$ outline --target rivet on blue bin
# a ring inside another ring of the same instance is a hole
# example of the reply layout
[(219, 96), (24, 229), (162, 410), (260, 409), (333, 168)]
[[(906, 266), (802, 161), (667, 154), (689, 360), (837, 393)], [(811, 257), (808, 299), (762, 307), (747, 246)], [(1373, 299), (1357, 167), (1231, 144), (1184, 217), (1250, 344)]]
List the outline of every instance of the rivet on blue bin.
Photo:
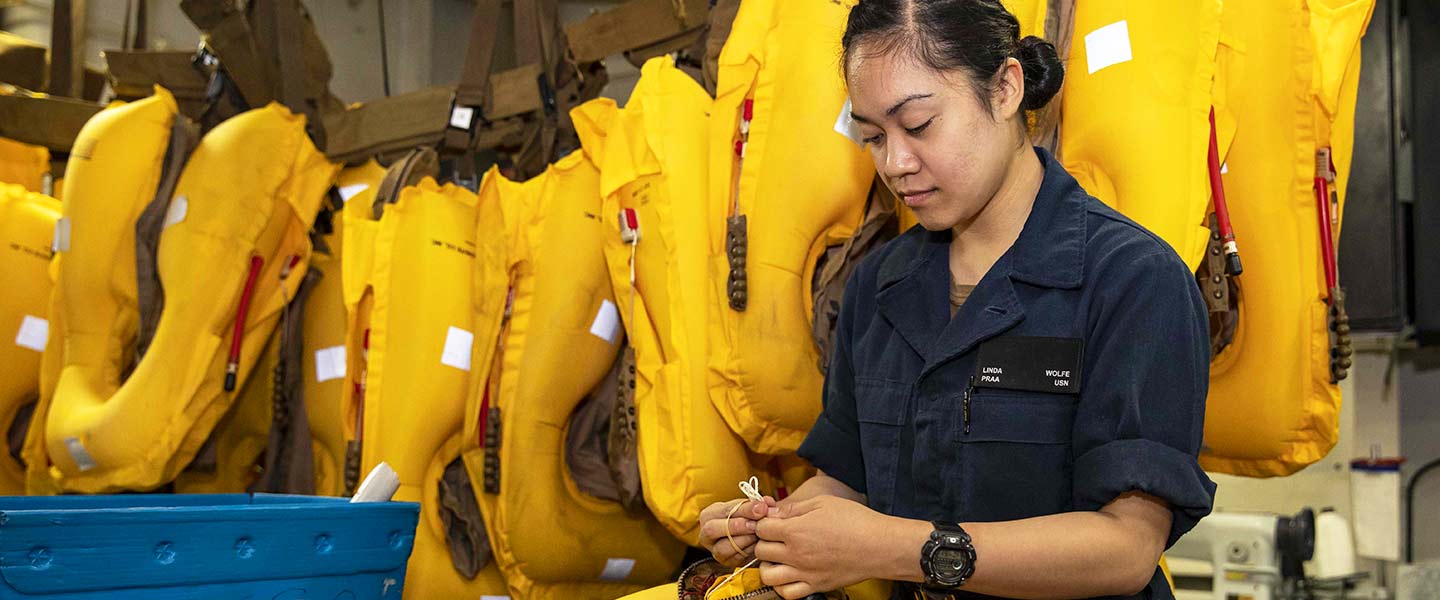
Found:
[(389, 536), (388, 540), (389, 546), (393, 549), (398, 550), (403, 549), (409, 540), (409, 536), (400, 531), (392, 531)]
[(29, 558), (32, 568), (39, 570), (44, 570), (50, 567), (53, 562), (53, 558), (49, 550), (44, 547), (37, 547), (29, 552)]
[(173, 544), (169, 542), (162, 542), (156, 546), (154, 553), (156, 562), (165, 565), (171, 564), (175, 561), (176, 553), (173, 548)]
[(247, 538), (239, 538), (235, 545), (235, 552), (237, 557), (241, 559), (248, 559), (254, 556), (255, 552), (255, 547), (251, 539)]
[(320, 534), (315, 538), (314, 545), (315, 552), (319, 554), (329, 554), (333, 549), (333, 543), (330, 536), (326, 534)]

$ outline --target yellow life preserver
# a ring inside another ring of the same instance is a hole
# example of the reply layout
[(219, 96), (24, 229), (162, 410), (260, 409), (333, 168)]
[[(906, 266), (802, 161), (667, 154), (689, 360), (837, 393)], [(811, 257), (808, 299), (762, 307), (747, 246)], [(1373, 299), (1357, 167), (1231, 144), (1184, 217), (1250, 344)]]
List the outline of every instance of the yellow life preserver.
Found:
[(1074, 40), (1067, 66), (1060, 134), (1061, 155), (1066, 168), (1088, 192), (1132, 218), (1170, 243), (1192, 271), (1201, 263), (1210, 234), (1206, 221), (1210, 199), (1207, 165), (1212, 84), (1216, 68), (1214, 59), (1220, 36), (1220, 3), (1213, 0), (1189, 0), (1182, 2), (1131, 2), (1120, 0), (1076, 2), (1074, 21)]
[(1316, 151), (1327, 146), (1333, 150), (1341, 205), (1350, 163), (1359, 72), (1359, 42), (1373, 10), (1374, 0), (1330, 0), (1305, 2), (1226, 3), (1217, 88), (1217, 122), (1230, 121), (1234, 139), (1224, 158), (1229, 167), (1224, 179), (1234, 229), (1239, 240), (1245, 271), (1238, 279), (1239, 323), (1233, 342), (1213, 360), (1201, 465), (1211, 471), (1258, 477), (1288, 475), (1324, 457), (1338, 440), (1340, 390), (1331, 380), (1326, 287), (1321, 258), (1318, 209), (1312, 188)]
[(40, 146), (35, 146), (0, 137), (0, 183), (8, 183), (20, 185), (29, 191), (38, 193), (43, 192), (44, 177), (50, 173), (50, 154), (47, 148)]
[[(461, 455), (466, 400), (472, 386), (473, 315), (477, 307), (472, 281), (476, 250), (476, 196), (454, 185), (441, 186), (428, 178), (416, 186), (402, 189), (395, 204), (387, 204), (375, 230), (372, 254), (373, 266), (368, 284), (373, 298), (369, 313), (369, 347), (348, 349), (363, 357), (364, 387), (362, 426), (358, 436), (362, 447), (361, 473), (367, 472), (384, 460), (398, 473), (401, 485), (394, 499), (421, 503), (421, 514), (404, 590), (406, 598), (454, 598), (506, 593), (506, 582), (492, 562), (469, 581), (453, 567), (440, 514), (439, 485), (446, 468)], [(346, 257), (362, 239), (346, 239)], [(347, 225), (362, 218), (350, 215)]]
[[(213, 444), (213, 455), (204, 467), (194, 464), (201, 462), (198, 458), (175, 477), (174, 493), (197, 494), (246, 493), (259, 475), (257, 467), (267, 448), (273, 415), (274, 371), (280, 359), (279, 327), (268, 340), (263, 340), (264, 350), (260, 355), (251, 375), (240, 388), (232, 407), (215, 426), (209, 444)], [(206, 454), (203, 449), (198, 457)]]
[[(30, 494), (51, 494), (61, 491), (50, 469), (46, 430), (50, 408), (64, 369), (73, 377), (93, 372), (96, 379), (104, 381), (96, 395), (109, 396), (119, 387), (119, 378), (132, 362), (138, 321), (134, 223), (156, 193), (177, 107), (169, 92), (159, 88), (154, 96), (129, 104), (115, 103), (88, 121), (78, 136), (67, 169), (72, 180), (70, 198), (62, 200), (62, 216), (56, 227), (56, 253), (52, 268), (54, 283), (50, 303), (50, 336), (41, 371), (41, 398), (26, 439), (23, 458), (27, 466), (27, 488)], [(84, 299), (68, 303), (65, 298)]]
[(757, 454), (793, 455), (818, 416), (823, 379), (812, 334), (812, 287), (816, 266), (827, 247), (844, 243), (859, 225), (874, 172), (868, 153), (834, 127), (846, 105), (845, 88), (835, 64), (852, 1), (808, 0), (758, 0), (742, 3), (719, 60), (719, 80), (709, 128), (709, 204), (729, 218), (725, 233), (712, 232), (710, 277), (719, 325), (709, 339), (712, 399), (723, 418)]
[[(49, 306), (51, 287), (49, 271), (52, 237), (61, 206), (55, 199), (29, 191), (20, 185), (0, 184), (0, 280), (5, 282), (6, 292), (0, 295), (0, 434), (18, 435), (16, 419), (22, 411), (32, 410), (39, 399), (39, 378), (42, 356), (50, 335)], [(8, 453), (0, 457), (0, 495), (23, 495), (25, 491), (25, 467)]]
[[(151, 489), (170, 481), (189, 463), (236, 397), (225, 389), (229, 346), (242, 297), (250, 287), (249, 312), (245, 318), (236, 379), (243, 382), (255, 366), (285, 304), (304, 275), (310, 251), (307, 233), (337, 169), (317, 151), (304, 132), (304, 118), (275, 103), (227, 120), (204, 137), (181, 174), (159, 243), (158, 272), (166, 293), (166, 305), (148, 353), (125, 382), (119, 381), (124, 362), (115, 344), (128, 323), (116, 321), (116, 305), (99, 306), (79, 291), (127, 272), (134, 281), (133, 265), (124, 265), (125, 248), (97, 247), (85, 251), (105, 254), (73, 262), (64, 253), (57, 295), (66, 320), (65, 363), (47, 414), (45, 440), (51, 472), (64, 490), (85, 493)], [(69, 170), (75, 180), (69, 193), (80, 204), (114, 198), (107, 191), (124, 169), (136, 169), (144, 179), (158, 178), (158, 168), (147, 172), (144, 154), (126, 162), (98, 159), (110, 153), (137, 154), (131, 137), (86, 136), (83, 131)], [(145, 126), (164, 124), (173, 115), (174, 99), (157, 94), (162, 109)], [(88, 207), (75, 213), (76, 231), (96, 218)], [(69, 253), (78, 251), (82, 236), (75, 233)], [(133, 228), (134, 219), (115, 219), (124, 228)]]
[[(341, 478), (342, 495), (352, 494), (361, 477), (358, 435), (362, 432), (363, 407), (368, 339), (374, 296), (371, 281), (375, 257), (374, 239), (380, 224), (374, 220), (371, 206), (378, 191), (378, 182), (352, 199), (351, 210), (341, 211), (341, 229), (344, 242), (341, 252), (340, 271), (343, 303), (346, 315), (345, 328), (346, 366), (342, 384), (344, 393), (340, 414), (346, 447)], [(372, 162), (367, 176), (377, 181), (384, 178), (385, 169)]]
[[(304, 397), (314, 445), (316, 491), (317, 495), (338, 496), (345, 494), (344, 469), (352, 427), (346, 424), (346, 409), (354, 389), (350, 386), (349, 335), (349, 322), (344, 293), (347, 222), (351, 213), (367, 215), (366, 223), (375, 223), (367, 218), (385, 170), (373, 161), (342, 170), (337, 177), (336, 186), (346, 208), (333, 215), (333, 232), (323, 238), (328, 251), (313, 254), (311, 268), (320, 271), (322, 276), (307, 302), (304, 330)], [(370, 238), (359, 243), (369, 245), (374, 241)]]
[[(709, 375), (705, 360), (714, 307), (709, 260), (716, 252), (723, 208), (709, 206), (706, 150), (710, 96), (666, 56), (648, 60), (624, 110), (608, 99), (593, 100), (571, 111), (585, 152), (600, 170), (601, 217), (612, 225), (604, 240), (604, 251), (620, 314), (635, 352), (637, 367), (636, 406), (640, 468), (646, 502), (659, 520), (681, 540), (692, 543), (698, 538), (698, 512), (713, 502), (734, 499), (737, 482), (764, 471), (763, 460), (754, 459), (720, 415), (709, 396)], [(640, 236), (633, 246), (624, 241), (618, 222), (622, 209), (634, 211)]]
[(500, 205), (511, 237), (509, 260), (511, 311), (499, 346), (500, 380), (491, 404), (500, 414), (499, 486), (490, 533), (493, 545), (509, 547), (497, 557), (514, 559), (513, 568), (538, 585), (567, 583), (557, 597), (615, 598), (668, 579), (678, 566), (684, 546), (648, 514), (627, 512), (620, 504), (588, 496), (578, 488), (565, 460), (566, 425), (579, 404), (612, 371), (622, 338), (621, 323), (601, 245), (613, 222), (600, 217), (599, 172), (579, 150), (559, 160), (539, 176), (523, 183), (508, 181), (494, 168), (483, 179), (480, 202)]

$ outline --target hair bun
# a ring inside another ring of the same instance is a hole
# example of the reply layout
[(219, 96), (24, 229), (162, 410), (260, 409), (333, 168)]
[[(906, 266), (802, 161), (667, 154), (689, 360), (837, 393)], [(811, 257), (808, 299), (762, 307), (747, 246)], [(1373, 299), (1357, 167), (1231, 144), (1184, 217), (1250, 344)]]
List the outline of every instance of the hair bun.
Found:
[(1064, 67), (1053, 44), (1035, 36), (1028, 36), (1019, 41), (1016, 58), (1021, 63), (1024, 73), (1024, 97), (1022, 109), (1028, 111), (1038, 110), (1048, 104), (1061, 89), (1064, 79)]

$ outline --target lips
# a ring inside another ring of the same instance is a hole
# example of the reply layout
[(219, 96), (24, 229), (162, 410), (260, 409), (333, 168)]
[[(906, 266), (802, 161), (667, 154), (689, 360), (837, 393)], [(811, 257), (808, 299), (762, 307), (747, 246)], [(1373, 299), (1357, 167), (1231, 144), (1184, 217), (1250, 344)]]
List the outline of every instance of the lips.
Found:
[(908, 206), (912, 208), (922, 205), (928, 200), (933, 197), (936, 190), (934, 187), (926, 190), (902, 191), (899, 194), (903, 202)]

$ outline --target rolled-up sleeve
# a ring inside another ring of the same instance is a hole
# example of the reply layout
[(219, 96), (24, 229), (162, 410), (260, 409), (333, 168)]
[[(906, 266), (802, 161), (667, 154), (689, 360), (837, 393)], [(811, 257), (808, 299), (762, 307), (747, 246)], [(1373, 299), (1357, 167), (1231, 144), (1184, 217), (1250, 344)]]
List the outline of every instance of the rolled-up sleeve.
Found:
[(855, 392), (855, 372), (852, 356), (852, 341), (855, 335), (856, 291), (860, 274), (858, 270), (847, 282), (834, 335), (834, 348), (823, 391), (823, 409), (816, 422), (798, 450), (799, 455), (827, 475), (840, 481), (861, 494), (866, 493), (865, 469), (858, 428)]
[(1090, 333), (1085, 346), (1085, 378), (1073, 431), (1074, 465), (1073, 503), (1078, 510), (1097, 510), (1123, 494), (1137, 490), (1168, 502), (1174, 516), (1167, 549), (1211, 511), (1216, 486), (1199, 466), (1197, 458), (1201, 444), (1210, 360), (1207, 311), (1191, 273), (1173, 253), (1159, 251), (1113, 267), (1091, 308)]

